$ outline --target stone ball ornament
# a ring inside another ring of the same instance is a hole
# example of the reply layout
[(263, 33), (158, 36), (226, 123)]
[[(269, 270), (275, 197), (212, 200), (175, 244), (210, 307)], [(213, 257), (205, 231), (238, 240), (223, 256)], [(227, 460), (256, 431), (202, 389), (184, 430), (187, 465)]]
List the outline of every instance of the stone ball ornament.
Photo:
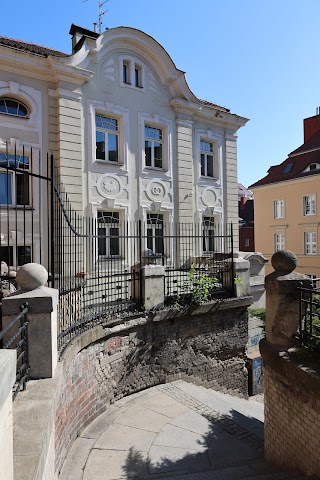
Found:
[(273, 254), (271, 259), (271, 263), (275, 271), (280, 272), (287, 274), (288, 274), (295, 270), (295, 269), (297, 265), (297, 258), (293, 251), (285, 250), (279, 250)]
[(16, 277), (16, 281), (23, 291), (24, 290), (29, 291), (45, 285), (48, 280), (48, 273), (46, 269), (42, 265), (35, 263), (28, 263), (19, 268)]

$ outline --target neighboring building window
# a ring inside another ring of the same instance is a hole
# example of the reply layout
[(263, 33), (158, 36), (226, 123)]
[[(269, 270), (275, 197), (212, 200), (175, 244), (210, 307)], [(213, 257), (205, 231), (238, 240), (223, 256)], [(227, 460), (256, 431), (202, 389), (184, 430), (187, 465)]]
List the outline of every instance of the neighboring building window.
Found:
[(215, 235), (214, 237), (215, 229), (214, 217), (203, 217), (202, 225), (203, 233), (203, 253), (211, 253), (215, 251), (214, 245)]
[(149, 167), (158, 168), (163, 168), (163, 134), (162, 129), (146, 125), (145, 128), (145, 165)]
[(10, 98), (0, 98), (0, 113), (3, 114), (11, 115), (21, 117), (27, 117), (29, 113), (27, 108), (24, 104), (17, 100)]
[(305, 216), (314, 215), (316, 214), (316, 196), (314, 195), (303, 196), (303, 202), (304, 214)]
[(214, 147), (213, 143), (205, 141), (201, 141), (200, 144), (201, 167), (201, 175), (204, 176), (210, 177), (214, 177)]
[(286, 165), (285, 166), (283, 170), (283, 173), (286, 174), (291, 172), (293, 168), (294, 164), (295, 163), (290, 163)]
[(274, 218), (284, 218), (284, 200), (275, 200), (274, 203)]
[[(0, 153), (0, 205), (29, 205), (30, 201), (29, 176), (21, 172), (17, 172), (16, 169), (28, 172), (29, 170), (29, 157), (26, 156), (9, 154)], [(9, 168), (13, 168), (13, 170), (9, 170)], [(5, 167), (2, 170), (1, 167)]]
[(245, 247), (249, 247), (250, 245), (250, 240), (249, 239), (245, 239)]
[(312, 163), (314, 164), (310, 164), (309, 169), (309, 171), (317, 170), (318, 168), (318, 164)]
[(119, 139), (118, 120), (114, 118), (102, 116), (103, 115), (96, 115), (96, 159), (101, 160), (113, 162), (118, 162), (119, 158)]
[(158, 255), (164, 253), (164, 244), (163, 240), (164, 230), (164, 222), (162, 214), (155, 213), (147, 213), (147, 248), (151, 250), (154, 254)]
[(15, 248), (12, 246), (2, 246), (0, 249), (0, 260), (5, 262), (9, 266), (21, 266), (27, 263), (31, 263), (32, 259), (31, 250), (31, 246), (16, 246)]
[(311, 279), (312, 283), (312, 287), (315, 288), (317, 288), (317, 279), (319, 282), (319, 277), (315, 274), (305, 274)]
[(119, 212), (98, 211), (97, 219), (98, 221), (98, 253), (99, 257), (105, 257), (120, 256), (120, 223)]
[(316, 232), (304, 232), (304, 245), (305, 255), (316, 255), (317, 253), (317, 239)]
[(282, 233), (277, 233), (274, 235), (275, 247), (275, 251), (284, 250), (285, 248), (285, 235)]

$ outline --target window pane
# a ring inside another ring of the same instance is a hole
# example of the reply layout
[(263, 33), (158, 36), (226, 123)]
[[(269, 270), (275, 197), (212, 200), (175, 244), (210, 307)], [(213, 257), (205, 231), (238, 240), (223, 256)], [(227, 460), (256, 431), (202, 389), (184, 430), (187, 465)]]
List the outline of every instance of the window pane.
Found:
[(152, 146), (151, 142), (147, 141), (145, 143), (145, 160), (146, 166), (151, 166), (152, 152)]
[(11, 205), (13, 203), (12, 200), (12, 191), (11, 178), (11, 174), (1, 173), (0, 174), (0, 204), (7, 204)]
[(201, 175), (204, 176), (205, 176), (205, 155), (203, 154), (201, 154)]
[(110, 255), (118, 255), (120, 254), (119, 243), (119, 228), (110, 228)]
[(149, 228), (147, 230), (147, 248), (153, 251), (153, 243), (152, 239), (153, 240), (152, 230), (153, 229)]
[(16, 174), (16, 201), (17, 205), (29, 205), (29, 180), (28, 175), (24, 174)]
[(104, 228), (98, 228), (98, 255), (106, 255), (106, 229)]
[(27, 263), (30, 263), (31, 261), (31, 247), (29, 246), (18, 246), (17, 249), (17, 266), (21, 266)]
[(5, 167), (10, 166), (23, 169), (28, 169), (29, 167), (29, 157), (26, 156), (9, 154), (0, 153), (0, 165)]
[(201, 141), (200, 144), (200, 148), (201, 152), (213, 153), (213, 144), (209, 142)]
[(117, 162), (118, 160), (118, 136), (114, 134), (110, 134), (109, 132), (108, 137), (108, 157), (109, 161), (112, 161)]
[(155, 142), (154, 143), (154, 166), (158, 168), (162, 168), (162, 144)]
[(209, 155), (207, 155), (207, 176), (213, 177), (213, 156)]
[(107, 130), (118, 131), (118, 122), (116, 119), (108, 117), (105, 117), (101, 115), (96, 115), (96, 127), (98, 128), (102, 128)]
[(10, 247), (6, 246), (2, 246), (1, 248), (0, 246), (0, 261), (4, 261), (8, 266), (13, 266), (13, 248), (11, 245)]
[(15, 115), (19, 114), (18, 113), (18, 102), (12, 100), (6, 99), (5, 101), (7, 108), (7, 110), (8, 114)]
[(105, 160), (105, 135), (103, 132), (97, 131), (96, 134), (96, 158), (99, 159)]
[(145, 126), (145, 137), (152, 139), (158, 140), (162, 140), (162, 131), (163, 130), (148, 126)]

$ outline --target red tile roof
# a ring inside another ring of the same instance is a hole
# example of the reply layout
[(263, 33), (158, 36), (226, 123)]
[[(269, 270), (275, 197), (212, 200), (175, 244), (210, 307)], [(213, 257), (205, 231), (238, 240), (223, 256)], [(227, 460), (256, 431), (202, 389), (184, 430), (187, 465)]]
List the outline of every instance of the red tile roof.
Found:
[(0, 36), (0, 45), (15, 49), (24, 51), (28, 53), (39, 55), (45, 57), (51, 56), (62, 57), (68, 57), (69, 55), (60, 51), (52, 49), (39, 45), (10, 38), (6, 37)]
[[(320, 130), (303, 144), (295, 150), (290, 153), (285, 161), (278, 165), (272, 166), (270, 167), (266, 176), (248, 187), (249, 188), (280, 182), (311, 175), (320, 175), (320, 170), (314, 170), (306, 172), (303, 171), (311, 164), (316, 163), (320, 164)], [(284, 173), (286, 166), (287, 168), (287, 173)], [(291, 169), (289, 166), (291, 163)]]

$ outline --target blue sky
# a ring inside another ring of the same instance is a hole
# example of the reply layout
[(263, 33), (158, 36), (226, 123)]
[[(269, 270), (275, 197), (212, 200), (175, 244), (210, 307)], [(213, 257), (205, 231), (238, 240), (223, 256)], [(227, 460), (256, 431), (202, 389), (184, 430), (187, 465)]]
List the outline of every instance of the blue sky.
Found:
[[(320, 0), (314, 0), (164, 0), (156, 2), (145, 0), (109, 0), (105, 6), (109, 11), (104, 17), (104, 27), (131, 26), (142, 30), (154, 37), (170, 54), (177, 67), (186, 72), (186, 78), (191, 89), (197, 96), (230, 108), (232, 112), (250, 118), (250, 122), (238, 132), (238, 180), (246, 186), (265, 176), (269, 166), (282, 162), (290, 152), (303, 142), (303, 118), (315, 115), (316, 107), (320, 106), (319, 83), (320, 72), (319, 49), (319, 36)], [(90, 28), (97, 19), (98, 0), (58, 0), (52, 1), (26, 0), (3, 1), (1, 7), (1, 18), (10, 20), (2, 22), (1, 35), (31, 41), (70, 53), (71, 42), (68, 34), (71, 22)]]

